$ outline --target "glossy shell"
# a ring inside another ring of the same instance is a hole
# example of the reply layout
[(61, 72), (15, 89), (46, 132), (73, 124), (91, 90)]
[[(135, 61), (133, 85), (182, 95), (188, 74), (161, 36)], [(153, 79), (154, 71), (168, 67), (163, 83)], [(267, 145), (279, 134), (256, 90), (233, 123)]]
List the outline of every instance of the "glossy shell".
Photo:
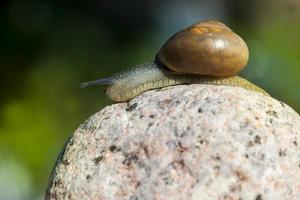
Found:
[(197, 23), (179, 32), (173, 36), (165, 43), (156, 56), (156, 59), (166, 67), (172, 71), (179, 73), (194, 74), (218, 76), (231, 76), (235, 75), (245, 67), (248, 61), (249, 52), (246, 44), (241, 37), (240, 37), (224, 24), (214, 21), (207, 21), (203, 22)]

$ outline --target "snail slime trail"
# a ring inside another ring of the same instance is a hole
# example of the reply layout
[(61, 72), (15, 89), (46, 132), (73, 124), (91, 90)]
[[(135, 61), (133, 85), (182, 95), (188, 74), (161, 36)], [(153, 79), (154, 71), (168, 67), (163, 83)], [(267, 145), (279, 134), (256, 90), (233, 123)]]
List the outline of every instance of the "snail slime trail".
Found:
[(141, 64), (118, 73), (111, 77), (85, 83), (80, 86), (85, 87), (92, 85), (107, 85), (106, 94), (111, 100), (118, 102), (126, 101), (148, 90), (174, 85), (198, 83), (196, 84), (209, 84), (229, 86), (240, 87), (267, 95), (270, 95), (259, 87), (252, 83), (236, 75), (246, 66), (249, 56), (248, 47), (242, 38), (221, 22), (213, 21), (204, 21), (192, 25), (174, 35), (164, 44), (155, 57), (155, 61)]

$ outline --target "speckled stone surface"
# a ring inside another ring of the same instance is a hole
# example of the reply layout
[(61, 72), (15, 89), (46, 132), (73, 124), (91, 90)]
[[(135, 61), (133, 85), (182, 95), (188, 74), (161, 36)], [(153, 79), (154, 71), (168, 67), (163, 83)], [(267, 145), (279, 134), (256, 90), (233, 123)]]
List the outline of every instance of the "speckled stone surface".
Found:
[(81, 125), (67, 143), (58, 160), (51, 176), (46, 195), (46, 199), (138, 200), (290, 200), (300, 200), (300, 118), (298, 114), (285, 104), (269, 97), (239, 88), (208, 85), (182, 85), (154, 91), (149, 91), (127, 103), (114, 104), (103, 109), (92, 116)]

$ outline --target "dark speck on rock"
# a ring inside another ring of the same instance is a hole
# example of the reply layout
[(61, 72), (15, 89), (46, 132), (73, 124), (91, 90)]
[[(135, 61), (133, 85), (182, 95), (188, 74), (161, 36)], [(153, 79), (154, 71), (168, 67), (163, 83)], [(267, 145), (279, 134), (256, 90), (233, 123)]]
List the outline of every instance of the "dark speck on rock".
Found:
[(62, 164), (66, 166), (70, 164), (70, 162), (66, 159), (65, 159), (61, 161)]
[(270, 110), (265, 113), (268, 114), (270, 116), (272, 116), (278, 118), (278, 116), (277, 112), (273, 110)]
[(62, 185), (62, 181), (58, 180), (59, 181), (54, 181), (54, 185), (57, 186)]
[(203, 111), (201, 107), (198, 109), (198, 113), (202, 113)]
[(298, 145), (297, 141), (295, 141), (297, 140), (293, 141), (293, 143), (296, 147)]
[(256, 135), (255, 138), (255, 143), (257, 144), (261, 144), (261, 140), (260, 136)]
[(93, 131), (97, 129), (97, 127), (96, 126), (92, 124), (92, 123), (89, 119), (87, 120), (81, 125), (82, 129), (87, 130), (89, 130), (93, 132)]
[(93, 177), (91, 175), (87, 175), (86, 178), (88, 180), (89, 180)]
[(99, 163), (103, 158), (103, 156), (97, 156), (99, 157), (95, 157), (93, 160), (95, 164), (99, 164)]
[(221, 161), (221, 157), (217, 154), (213, 156), (212, 157), (213, 160)]
[(152, 114), (148, 116), (151, 118), (154, 118), (156, 116)]
[(286, 150), (284, 149), (280, 149), (278, 154), (279, 154), (280, 157), (282, 157), (286, 156)]
[(169, 104), (172, 102), (172, 99), (166, 99), (163, 101), (164, 102), (162, 103)]
[(255, 199), (256, 200), (263, 200), (262, 195), (260, 194), (258, 194)]
[(69, 146), (72, 146), (74, 143), (74, 139), (72, 138), (70, 138), (68, 142)]
[(182, 103), (178, 100), (177, 99), (175, 103), (177, 104), (179, 104)]
[(218, 165), (217, 165), (213, 167), (214, 170), (219, 171), (220, 170), (220, 166)]
[(123, 164), (128, 166), (132, 165), (132, 163), (137, 161), (138, 160), (138, 156), (134, 153), (128, 153), (124, 154), (125, 159), (122, 161)]
[(254, 146), (254, 145), (253, 141), (248, 141), (247, 146), (248, 148), (249, 146), (249, 148)]
[(111, 145), (109, 148), (110, 151), (113, 152), (120, 151), (122, 150), (118, 147), (114, 145)]
[(234, 174), (238, 179), (240, 181), (247, 181), (248, 179), (248, 177), (245, 172), (244, 172), (240, 170), (234, 170)]
[(148, 127), (151, 127), (153, 124), (151, 121), (148, 125)]
[(136, 196), (132, 196), (131, 195), (130, 200), (138, 200), (140, 199)]
[(135, 103), (131, 105), (125, 109), (126, 111), (130, 112), (134, 110), (137, 106), (139, 104)]
[(253, 130), (249, 130), (248, 134), (251, 136), (254, 134)]

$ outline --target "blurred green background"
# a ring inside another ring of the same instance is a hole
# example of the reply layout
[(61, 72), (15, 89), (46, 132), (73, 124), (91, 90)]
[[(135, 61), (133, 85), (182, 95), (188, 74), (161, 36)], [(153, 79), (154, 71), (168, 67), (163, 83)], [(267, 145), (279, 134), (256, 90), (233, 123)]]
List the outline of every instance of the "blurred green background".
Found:
[(224, 22), (247, 41), (250, 51), (250, 61), (242, 75), (269, 91), (272, 96), (286, 103), (299, 113), (300, 109), (300, 39), (300, 0), (261, 0), (247, 1), (222, 0), (198, 1), (194, 0), (176, 1), (155, 0), (105, 1), (89, 0), (83, 1), (11, 0), (1, 0), (0, 5), (0, 151), (0, 200), (27, 199), (42, 199), (50, 172), (61, 149), (66, 140), (85, 119), (105, 106), (112, 103), (103, 94), (104, 87), (94, 87), (82, 90), (79, 86), (81, 82), (108, 76), (127, 67), (151, 60), (166, 39), (179, 30), (200, 20), (216, 19)]

